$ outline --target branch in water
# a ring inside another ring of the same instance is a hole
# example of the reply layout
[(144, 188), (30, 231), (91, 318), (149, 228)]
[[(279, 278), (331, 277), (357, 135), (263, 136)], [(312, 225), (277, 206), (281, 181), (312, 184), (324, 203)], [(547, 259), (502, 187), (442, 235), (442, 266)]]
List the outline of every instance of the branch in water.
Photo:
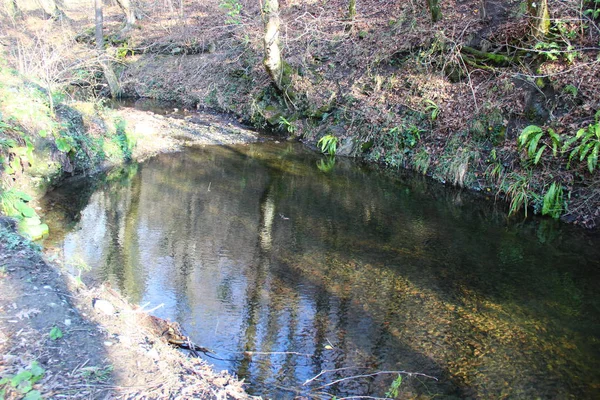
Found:
[(438, 382), (438, 378), (428, 375), (422, 373), (402, 371), (381, 371), (370, 374), (356, 375), (347, 377), (339, 379), (329, 383), (322, 385), (316, 389), (319, 389), (334, 385), (343, 381), (361, 378), (366, 378), (386, 374), (394, 374), (398, 375), (403, 374), (409, 376), (420, 376), (432, 379)]

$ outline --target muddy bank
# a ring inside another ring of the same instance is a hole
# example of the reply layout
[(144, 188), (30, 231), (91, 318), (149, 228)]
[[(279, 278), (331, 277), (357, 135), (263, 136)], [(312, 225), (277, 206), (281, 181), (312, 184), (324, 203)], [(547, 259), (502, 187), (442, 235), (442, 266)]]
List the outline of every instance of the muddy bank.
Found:
[(203, 360), (189, 357), (170, 346), (145, 309), (130, 304), (111, 288), (103, 286), (88, 289), (80, 280), (61, 269), (52, 259), (52, 255), (43, 256), (36, 246), (16, 234), (9, 220), (3, 219), (0, 223), (0, 262), (2, 266), (0, 273), (0, 310), (2, 314), (0, 321), (0, 376), (10, 380), (18, 376), (16, 385), (4, 384), (6, 399), (20, 398), (27, 393), (38, 394), (46, 398), (213, 398), (248, 399), (241, 382), (224, 372), (217, 373)]

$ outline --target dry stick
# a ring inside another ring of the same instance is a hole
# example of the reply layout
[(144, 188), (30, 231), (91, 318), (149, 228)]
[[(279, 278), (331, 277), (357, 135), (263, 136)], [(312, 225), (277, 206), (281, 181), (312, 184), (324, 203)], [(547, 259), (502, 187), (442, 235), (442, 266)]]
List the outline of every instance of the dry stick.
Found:
[(319, 389), (334, 385), (341, 382), (348, 380), (362, 378), (366, 378), (380, 375), (385, 374), (398, 374), (396, 375), (404, 374), (409, 376), (421, 376), (429, 378), (438, 381), (438, 378), (428, 375), (421, 373), (412, 372), (404, 371), (380, 371), (370, 374), (358, 375), (342, 378), (326, 384), (316, 388)]
[(364, 399), (383, 400), (392, 400), (392, 399), (387, 397), (381, 398), (382, 397), (364, 396), (349, 396), (351, 397), (347, 397), (337, 398), (337, 400), (341, 400), (360, 399)]
[(293, 352), (261, 352), (249, 351), (245, 351), (240, 353), (247, 355), (295, 355), (308, 357), (312, 357), (313, 355), (305, 353)]
[(304, 386), (311, 382), (315, 380), (326, 373), (333, 372), (337, 372), (345, 370), (354, 369), (367, 369), (367, 367), (343, 367), (345, 368), (340, 368), (328, 370), (322, 370), (320, 373), (309, 379), (304, 382), (303, 385)]

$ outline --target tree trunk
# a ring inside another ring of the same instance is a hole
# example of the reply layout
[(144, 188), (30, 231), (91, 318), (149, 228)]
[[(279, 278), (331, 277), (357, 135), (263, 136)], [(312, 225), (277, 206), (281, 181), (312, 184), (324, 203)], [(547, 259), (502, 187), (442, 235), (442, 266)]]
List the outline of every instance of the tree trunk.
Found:
[(38, 0), (38, 3), (46, 15), (52, 18), (56, 18), (57, 16), (56, 11), (57, 7), (55, 2), (53, 1), (55, 0)]
[(96, 49), (100, 52), (104, 52), (103, 26), (103, 19), (102, 0), (94, 0), (95, 10), (95, 33)]
[(116, 0), (119, 7), (120, 7), (126, 18), (126, 29), (131, 28), (136, 23), (136, 19), (135, 10), (131, 2), (131, 0)]
[(528, 8), (528, 12), (532, 20), (532, 31), (533, 35), (537, 38), (541, 38), (547, 35), (549, 31), (550, 25), (550, 18), (549, 13), (548, 4), (547, 0), (528, 0), (527, 3)]
[(288, 88), (290, 81), (289, 71), (286, 71), (288, 68), (282, 59), (279, 44), (280, 19), (279, 14), (279, 7), (278, 0), (265, 0), (264, 9), (263, 7), (265, 28), (264, 41), (264, 56), (263, 63), (267, 72), (273, 81), (278, 90), (283, 93), (289, 95)]
[(431, 14), (432, 22), (434, 23), (438, 21), (442, 18), (441, 8), (439, 4), (440, 0), (427, 0), (427, 5), (429, 9)]
[(110, 65), (109, 61), (106, 57), (106, 54), (104, 49), (103, 28), (103, 21), (102, 0), (95, 0), (95, 31), (96, 47), (100, 59), (100, 63), (111, 93), (111, 97), (116, 98), (121, 97), (121, 89), (117, 78)]

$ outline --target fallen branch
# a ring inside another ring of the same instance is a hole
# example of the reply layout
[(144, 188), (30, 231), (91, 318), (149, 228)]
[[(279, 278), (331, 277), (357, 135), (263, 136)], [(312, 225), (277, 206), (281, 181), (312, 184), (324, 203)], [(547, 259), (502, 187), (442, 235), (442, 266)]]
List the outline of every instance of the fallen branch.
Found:
[(330, 386), (334, 385), (341, 382), (354, 379), (374, 377), (375, 376), (387, 374), (403, 375), (412, 376), (420, 376), (432, 379), (438, 382), (438, 378), (425, 374), (421, 373), (404, 371), (380, 371), (370, 374), (356, 375), (343, 378), (334, 381), (323, 385), (316, 389), (321, 389)]
[(311, 378), (306, 380), (303, 384), (303, 386), (304, 386), (320, 377), (321, 376), (327, 373), (333, 372), (337, 372), (345, 370), (354, 369), (367, 369), (367, 367), (343, 367), (345, 368), (340, 368), (328, 370), (323, 370), (318, 374)]

